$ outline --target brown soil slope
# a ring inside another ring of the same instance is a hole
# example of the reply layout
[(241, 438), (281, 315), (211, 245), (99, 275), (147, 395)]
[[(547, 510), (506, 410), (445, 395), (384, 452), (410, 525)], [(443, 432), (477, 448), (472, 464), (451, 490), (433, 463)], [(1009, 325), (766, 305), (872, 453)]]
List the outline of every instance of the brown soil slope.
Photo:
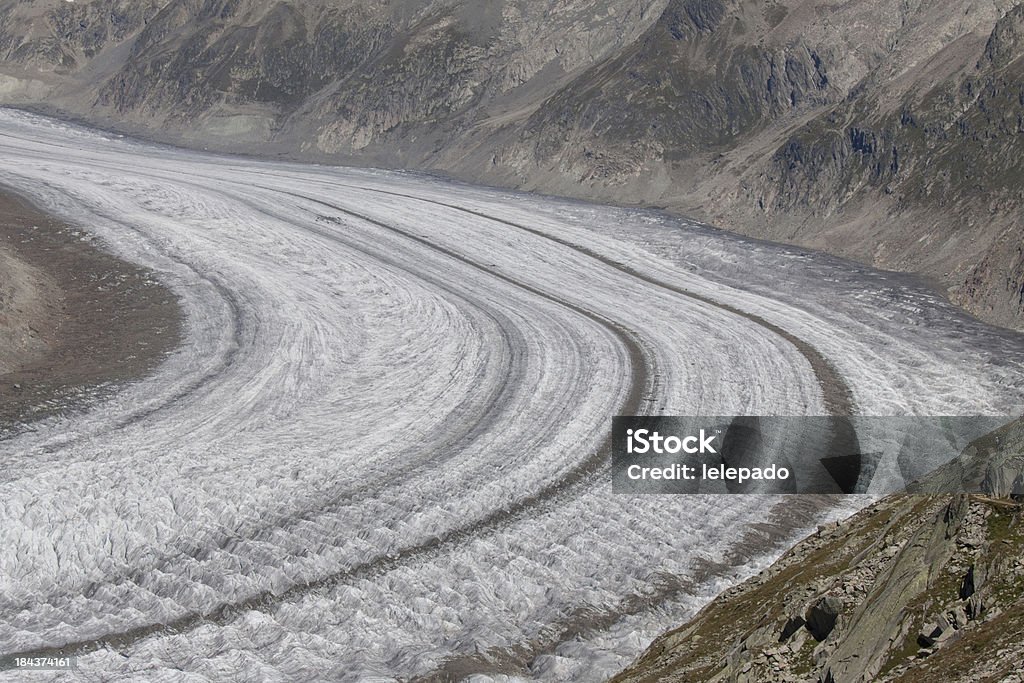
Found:
[(176, 297), (153, 279), (153, 274), (117, 259), (83, 239), (86, 234), (49, 217), (16, 196), (0, 193), (0, 436), (18, 423), (65, 409), (77, 399), (98, 389), (141, 377), (179, 343), (181, 316)]

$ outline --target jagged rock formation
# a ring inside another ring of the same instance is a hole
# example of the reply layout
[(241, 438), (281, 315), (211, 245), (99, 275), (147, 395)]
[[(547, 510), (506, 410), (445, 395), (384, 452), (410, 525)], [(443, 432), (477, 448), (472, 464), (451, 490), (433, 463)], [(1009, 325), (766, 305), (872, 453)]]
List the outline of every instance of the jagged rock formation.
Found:
[[(876, 681), (1020, 681), (1024, 649), (1024, 507), (1017, 499), (978, 494), (912, 495), (900, 494), (883, 499), (844, 522), (820, 529), (760, 575), (722, 594), (684, 626), (659, 638), (634, 665), (614, 681), (815, 681), (837, 683)], [(971, 463), (980, 455), (996, 455), (996, 470), (1021, 459), (1024, 449), (1024, 420), (977, 441), (963, 454)]]
[(196, 146), (335, 161), (436, 169), (472, 179), (605, 200), (666, 206), (741, 232), (825, 249), (883, 267), (919, 272), (948, 289), (954, 300), (993, 322), (1024, 326), (1024, 242), (1018, 216), (1024, 200), (1021, 133), (1024, 119), (1024, 9), (1018, 0), (977, 0), (953, 4), (939, 0), (825, 0), (549, 0), (545, 2), (418, 0), (413, 2), (214, 0), (9, 0), (0, 3), (0, 101), (44, 107), (125, 131)]

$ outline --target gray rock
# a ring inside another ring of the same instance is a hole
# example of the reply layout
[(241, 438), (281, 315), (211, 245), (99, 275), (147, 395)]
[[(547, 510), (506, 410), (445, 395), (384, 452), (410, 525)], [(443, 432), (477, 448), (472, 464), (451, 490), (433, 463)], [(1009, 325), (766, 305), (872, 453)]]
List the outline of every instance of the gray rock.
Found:
[(814, 603), (806, 612), (804, 618), (808, 629), (816, 640), (820, 642), (825, 640), (833, 630), (842, 611), (843, 605), (841, 599), (833, 596), (826, 596)]
[(965, 627), (969, 622), (969, 620), (964, 605), (958, 605), (949, 613), (952, 620), (954, 628), (961, 629)]

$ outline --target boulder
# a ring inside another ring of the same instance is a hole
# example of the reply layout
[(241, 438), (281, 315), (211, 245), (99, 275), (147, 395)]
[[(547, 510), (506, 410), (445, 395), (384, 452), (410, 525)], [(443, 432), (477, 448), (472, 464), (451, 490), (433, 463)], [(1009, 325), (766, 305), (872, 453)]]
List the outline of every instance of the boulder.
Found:
[(816, 640), (820, 642), (826, 639), (833, 630), (842, 611), (843, 603), (839, 598), (832, 596), (827, 596), (822, 598), (807, 609), (805, 616), (806, 626)]

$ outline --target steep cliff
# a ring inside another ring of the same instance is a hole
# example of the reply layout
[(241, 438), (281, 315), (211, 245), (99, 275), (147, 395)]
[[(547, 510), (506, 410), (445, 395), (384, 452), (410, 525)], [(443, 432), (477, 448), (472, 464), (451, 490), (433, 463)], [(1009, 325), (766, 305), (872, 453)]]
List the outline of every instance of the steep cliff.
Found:
[[(158, 0), (134, 4), (115, 0), (0, 2), (0, 48), (10, 101), (39, 102), (110, 125), (128, 126), (185, 142), (236, 144), (258, 152), (262, 143), (278, 142), (285, 149), (344, 156), (377, 144), (380, 158), (424, 165), (441, 148), (451, 147), (486, 107), (494, 111), (535, 105), (574, 74), (631, 43), (658, 17), (665, 1), (613, 0), (609, 2), (475, 3), (436, 0), (372, 3), (364, 0), (293, 2), (254, 0)], [(25, 93), (38, 93), (44, 82), (50, 89), (39, 97)]]

